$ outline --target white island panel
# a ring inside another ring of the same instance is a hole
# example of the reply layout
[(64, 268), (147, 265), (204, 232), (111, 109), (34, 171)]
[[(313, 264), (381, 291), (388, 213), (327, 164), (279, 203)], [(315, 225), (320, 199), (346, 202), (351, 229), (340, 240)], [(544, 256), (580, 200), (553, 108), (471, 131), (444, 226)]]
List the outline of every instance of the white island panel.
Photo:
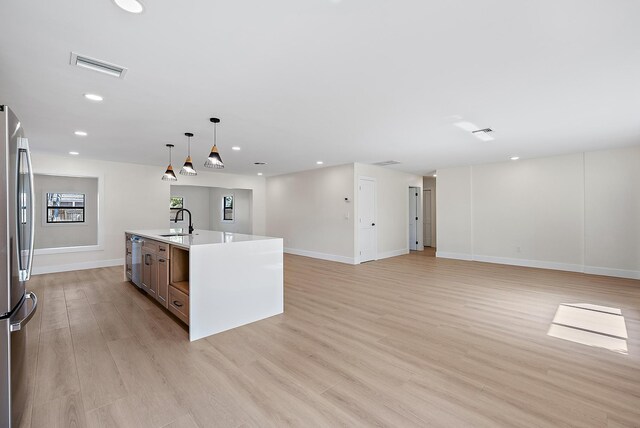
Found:
[(283, 313), (283, 240), (278, 238), (264, 238), (216, 245), (190, 245), (190, 259), (189, 263), (190, 279), (189, 305), (190, 309), (190, 340), (192, 341), (233, 328), (269, 317)]

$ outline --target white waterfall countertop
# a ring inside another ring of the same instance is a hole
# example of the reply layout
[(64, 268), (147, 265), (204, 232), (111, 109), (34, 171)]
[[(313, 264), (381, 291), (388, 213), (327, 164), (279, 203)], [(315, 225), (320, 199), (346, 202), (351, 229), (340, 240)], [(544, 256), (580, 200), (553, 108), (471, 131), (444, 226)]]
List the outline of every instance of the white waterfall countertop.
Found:
[[(283, 313), (284, 305), (283, 239), (261, 236), (196, 229), (192, 235), (174, 236), (162, 236), (184, 233), (183, 229), (160, 229), (158, 230), (130, 230), (125, 232), (146, 239), (158, 241), (188, 250), (188, 304), (183, 307), (184, 313), (188, 313), (189, 325), (189, 339), (193, 341), (233, 328)], [(174, 287), (169, 283), (169, 297)], [(169, 259), (173, 261), (173, 251), (170, 250)], [(169, 263), (171, 273), (173, 264)]]
[[(239, 242), (260, 241), (275, 239), (282, 239), (278, 238), (229, 232), (206, 230), (194, 230), (193, 234), (189, 235), (186, 229), (179, 228), (171, 229), (133, 230), (126, 231), (126, 233), (186, 248), (194, 246), (221, 244), (226, 244)], [(174, 236), (165, 236), (167, 235), (176, 235)]]

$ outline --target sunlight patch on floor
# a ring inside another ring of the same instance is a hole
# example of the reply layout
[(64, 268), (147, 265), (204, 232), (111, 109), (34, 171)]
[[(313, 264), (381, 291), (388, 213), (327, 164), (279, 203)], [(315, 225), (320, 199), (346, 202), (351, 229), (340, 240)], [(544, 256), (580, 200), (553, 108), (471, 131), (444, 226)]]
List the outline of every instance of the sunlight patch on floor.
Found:
[(627, 340), (628, 336), (624, 318), (620, 309), (585, 303), (566, 303), (559, 305), (552, 323), (547, 334), (554, 337), (590, 346), (604, 348), (614, 352), (628, 354)]

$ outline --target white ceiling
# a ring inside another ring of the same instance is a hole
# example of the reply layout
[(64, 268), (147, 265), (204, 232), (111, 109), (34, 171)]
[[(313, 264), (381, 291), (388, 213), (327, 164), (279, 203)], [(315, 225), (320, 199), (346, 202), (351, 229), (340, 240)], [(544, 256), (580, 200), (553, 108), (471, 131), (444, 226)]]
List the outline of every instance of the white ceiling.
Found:
[[(211, 146), (210, 116), (220, 117), (218, 145), (228, 172), (270, 175), (315, 168), (317, 159), (329, 164), (399, 160), (402, 164), (389, 167), (423, 175), (441, 167), (506, 160), (511, 154), (525, 158), (640, 144), (640, 2), (633, 0), (570, 1), (462, 0), (455, 1), (355, 0), (145, 0), (146, 12), (137, 16), (118, 9), (111, 0), (28, 1), (3, 1), (0, 6), (0, 103), (8, 104), (18, 113), (36, 150), (62, 154), (75, 149), (84, 157), (159, 165), (159, 170), (167, 164), (166, 142), (177, 144), (173, 163), (177, 168), (186, 154), (185, 131), (195, 132), (192, 149), (195, 167), (201, 167)], [(68, 65), (71, 50), (129, 68), (124, 81)], [(451, 124), (459, 119), (495, 129), (495, 141), (483, 142)], [(81, 96), (88, 92), (104, 95), (104, 103), (90, 103)], [(83, 139), (72, 135), (77, 128), (90, 134)], [(254, 167), (255, 160), (269, 162), (267, 167)], [(240, 152), (231, 151), (233, 144), (243, 147)]]

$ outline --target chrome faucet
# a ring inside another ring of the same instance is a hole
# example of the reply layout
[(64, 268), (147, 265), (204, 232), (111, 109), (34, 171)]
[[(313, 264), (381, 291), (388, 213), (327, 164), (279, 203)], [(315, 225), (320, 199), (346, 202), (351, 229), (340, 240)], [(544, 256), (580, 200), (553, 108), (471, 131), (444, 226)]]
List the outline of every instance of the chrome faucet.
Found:
[(187, 209), (182, 208), (177, 211), (176, 214), (174, 221), (174, 223), (177, 223), (179, 214), (183, 211), (186, 211), (189, 215), (189, 224), (188, 231), (189, 229), (189, 234), (192, 234), (194, 230), (194, 228), (192, 224), (192, 219), (191, 212)]

